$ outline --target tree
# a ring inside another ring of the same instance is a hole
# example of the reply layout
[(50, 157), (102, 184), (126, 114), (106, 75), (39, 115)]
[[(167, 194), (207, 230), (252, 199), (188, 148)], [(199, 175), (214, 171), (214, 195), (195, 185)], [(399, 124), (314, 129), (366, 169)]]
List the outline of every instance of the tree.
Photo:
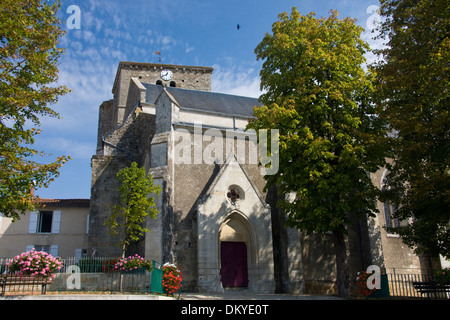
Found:
[(122, 248), (122, 256), (124, 259), (126, 250), (129, 244), (140, 239), (145, 233), (150, 231), (144, 225), (147, 215), (152, 218), (156, 218), (158, 211), (155, 205), (154, 197), (148, 195), (155, 194), (159, 197), (161, 190), (161, 186), (155, 186), (151, 175), (146, 175), (144, 167), (139, 168), (135, 161), (130, 166), (119, 170), (116, 176), (121, 183), (119, 188), (120, 198), (120, 204), (115, 205), (111, 217), (105, 223), (110, 229), (110, 233), (116, 237), (120, 234), (121, 240), (116, 244)]
[(260, 98), (265, 105), (254, 109), (255, 120), (249, 122), (248, 129), (279, 129), (280, 168), (277, 174), (265, 177), (267, 182), (266, 187), (276, 185), (282, 193), (295, 195), (294, 199), (282, 199), (277, 203), (286, 212), (288, 225), (310, 233), (314, 232), (321, 233), (332, 231), (336, 256), (337, 278), (338, 289), (341, 296), (348, 296), (349, 279), (345, 238), (350, 214), (362, 217), (376, 211), (376, 195), (378, 191), (372, 184), (367, 173), (376, 171), (384, 162), (381, 145), (383, 124), (374, 116), (375, 106), (369, 101), (372, 92), (371, 75), (363, 70), (364, 54), (370, 47), (360, 39), (361, 27), (355, 25), (355, 20), (348, 18), (339, 21), (337, 11), (332, 11), (328, 18), (316, 19), (314, 12), (303, 17), (294, 7), (290, 16), (285, 12), (279, 15), (279, 20), (273, 24), (272, 34), (267, 34), (255, 50), (258, 59), (265, 60), (261, 72), (261, 89), (267, 91)]
[(66, 94), (69, 90), (63, 86), (50, 85), (58, 79), (58, 69), (57, 64), (63, 50), (57, 47), (58, 40), (63, 34), (60, 25), (60, 21), (56, 16), (56, 12), (59, 8), (59, 3), (47, 4), (37, 0), (2, 0), (0, 11), (0, 168), (0, 211), (3, 215), (17, 219), (28, 210), (32, 210), (36, 199), (33, 194), (34, 189), (45, 187), (59, 175), (59, 169), (70, 157), (61, 156), (49, 164), (39, 163), (31, 159), (37, 155), (44, 156), (45, 153), (32, 148), (35, 136), (40, 133), (40, 118), (44, 116), (59, 117), (57, 113), (46, 105), (55, 103), (60, 95)]
[(440, 254), (450, 259), (450, 116), (449, 82), (450, 60), (449, 18), (450, 6), (448, 0), (399, 1), (381, 0), (381, 13), (385, 18), (380, 29), (381, 33), (380, 37), (388, 40), (386, 48), (377, 52), (383, 59), (375, 66), (377, 74), (377, 102), (381, 107), (380, 116), (387, 120), (395, 136), (388, 141), (393, 163), (386, 184), (384, 198), (397, 205), (396, 218), (411, 222), (407, 225), (390, 230), (398, 233), (406, 244), (415, 249), (416, 254), (424, 253), (433, 256)]

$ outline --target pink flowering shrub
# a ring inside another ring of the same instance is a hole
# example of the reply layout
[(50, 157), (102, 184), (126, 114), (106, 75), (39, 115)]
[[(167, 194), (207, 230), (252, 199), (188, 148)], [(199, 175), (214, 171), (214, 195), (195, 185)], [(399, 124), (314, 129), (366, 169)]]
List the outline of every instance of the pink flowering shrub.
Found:
[(15, 257), (7, 264), (9, 267), (9, 272), (12, 273), (18, 274), (22, 276), (34, 276), (41, 275), (48, 279), (47, 280), (51, 281), (55, 276), (54, 272), (61, 269), (63, 265), (60, 259), (56, 258), (45, 252), (41, 251), (36, 251), (33, 248), (31, 251), (23, 253)]
[(129, 271), (140, 268), (145, 268), (149, 271), (153, 270), (152, 269), (152, 265), (150, 261), (146, 260), (138, 255), (136, 253), (135, 256), (130, 256), (127, 258), (120, 259), (119, 261), (115, 263), (114, 269), (120, 271)]

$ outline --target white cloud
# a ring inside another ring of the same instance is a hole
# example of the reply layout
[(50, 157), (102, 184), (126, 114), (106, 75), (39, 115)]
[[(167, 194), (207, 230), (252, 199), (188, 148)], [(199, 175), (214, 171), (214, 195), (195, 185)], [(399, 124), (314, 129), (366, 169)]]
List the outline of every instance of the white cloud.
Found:
[(376, 38), (380, 35), (378, 31), (366, 30), (361, 35), (361, 39), (367, 42), (371, 48), (372, 52), (369, 52), (365, 54), (366, 60), (366, 65), (369, 65), (374, 63), (380, 60), (380, 59), (373, 51), (374, 50), (378, 50), (386, 48), (386, 40), (378, 38)]
[(37, 137), (38, 145), (42, 145), (44, 150), (52, 149), (50, 150), (55, 156), (64, 155), (68, 156), (70, 155), (72, 159), (77, 160), (90, 160), (93, 154), (95, 154), (96, 144), (95, 146), (96, 141), (83, 142), (78, 139), (74, 138), (52, 137)]
[(175, 45), (176, 43), (176, 42), (172, 37), (168, 36), (162, 36), (161, 40), (160, 42), (164, 45), (172, 44)]
[(186, 45), (186, 48), (185, 53), (188, 53), (194, 50), (194, 47), (192, 47), (188, 45)]
[(83, 11), (81, 28), (84, 29), (95, 31), (97, 33), (101, 30), (103, 25), (103, 21), (95, 16), (94, 17), (93, 11)]
[(214, 72), (212, 78), (212, 91), (217, 92), (257, 98), (263, 93), (260, 90), (260, 79), (256, 72), (253, 68), (246, 70), (239, 71), (234, 67), (224, 69), (219, 65), (214, 65)]

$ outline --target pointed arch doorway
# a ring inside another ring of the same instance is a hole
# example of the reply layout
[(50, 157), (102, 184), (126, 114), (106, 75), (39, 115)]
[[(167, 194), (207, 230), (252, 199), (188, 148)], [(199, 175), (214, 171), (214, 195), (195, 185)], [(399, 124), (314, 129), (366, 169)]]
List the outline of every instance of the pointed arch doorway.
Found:
[(232, 242), (222, 241), (220, 249), (221, 249), (221, 268), (220, 272), (222, 285), (224, 288), (235, 287), (248, 287), (248, 275), (247, 254), (247, 250), (245, 242)]
[(223, 288), (238, 287), (248, 287), (249, 279), (248, 269), (249, 263), (249, 251), (251, 244), (251, 239), (250, 234), (245, 222), (237, 213), (233, 213), (229, 218), (225, 220), (219, 232), (220, 252), (220, 275)]

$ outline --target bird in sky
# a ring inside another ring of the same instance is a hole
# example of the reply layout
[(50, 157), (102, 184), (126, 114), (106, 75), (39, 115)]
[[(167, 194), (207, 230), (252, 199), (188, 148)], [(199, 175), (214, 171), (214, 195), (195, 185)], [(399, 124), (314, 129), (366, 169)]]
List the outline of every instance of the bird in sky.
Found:
[(237, 29), (238, 31), (241, 27), (238, 23), (237, 25)]

